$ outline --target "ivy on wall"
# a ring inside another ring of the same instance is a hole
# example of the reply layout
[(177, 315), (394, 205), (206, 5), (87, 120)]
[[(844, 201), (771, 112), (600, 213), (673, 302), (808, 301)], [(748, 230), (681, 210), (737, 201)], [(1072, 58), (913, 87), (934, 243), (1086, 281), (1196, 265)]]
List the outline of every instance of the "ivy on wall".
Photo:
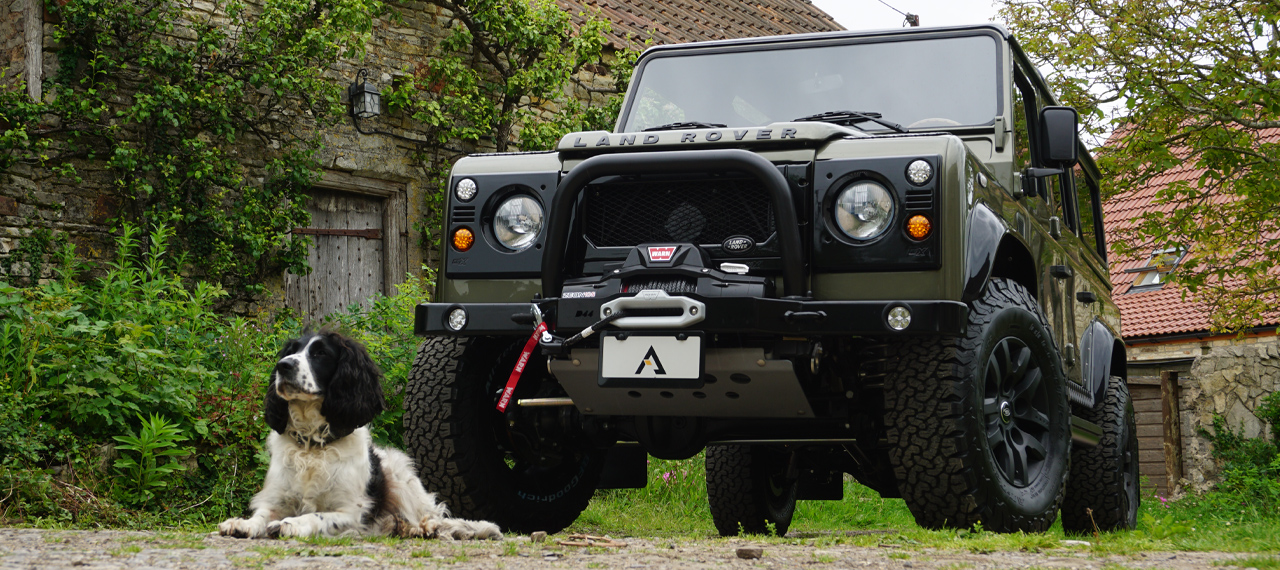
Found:
[(378, 0), (267, 0), (260, 4), (222, 0), (205, 12), (182, 0), (50, 0), (46, 8), (52, 16), (57, 73), (44, 83), (45, 99), (35, 103), (18, 91), (0, 93), (0, 173), (20, 163), (46, 168), (73, 184), (96, 184), (113, 190), (125, 199), (123, 214), (139, 224), (172, 224), (197, 271), (237, 292), (260, 293), (264, 276), (283, 270), (306, 271), (306, 241), (289, 238), (291, 229), (309, 222), (302, 193), (319, 174), (315, 155), (321, 144), (321, 130), (344, 118), (341, 87), (323, 75), (340, 58), (361, 57), (375, 17), (385, 9)]
[[(46, 81), (44, 101), (32, 102), (21, 91), (0, 91), (0, 174), (20, 163), (46, 169), (70, 183), (108, 186), (125, 199), (123, 215), (134, 224), (171, 224), (198, 277), (221, 283), (234, 297), (263, 292), (263, 280), (284, 270), (305, 274), (307, 241), (289, 236), (293, 228), (309, 224), (303, 193), (317, 179), (324, 132), (346, 119), (342, 80), (325, 74), (339, 61), (361, 61), (376, 18), (398, 19), (398, 3), (378, 0), (214, 0), (212, 5), (184, 0), (47, 0), (53, 26), (58, 74)], [(626, 49), (614, 58), (622, 65), (604, 66), (607, 22), (581, 14), (577, 23), (551, 0), (429, 0), (455, 17), (455, 24), (431, 55), (383, 94), (389, 111), (409, 118), (408, 135), (421, 142), (416, 156), (441, 190), (450, 165), (468, 149), (525, 150), (548, 148), (566, 131), (611, 128), (636, 54)], [(418, 223), (425, 236), (433, 232), (442, 190), (427, 196), (428, 219)], [(581, 84), (578, 73), (586, 67), (612, 76), (613, 87)]]

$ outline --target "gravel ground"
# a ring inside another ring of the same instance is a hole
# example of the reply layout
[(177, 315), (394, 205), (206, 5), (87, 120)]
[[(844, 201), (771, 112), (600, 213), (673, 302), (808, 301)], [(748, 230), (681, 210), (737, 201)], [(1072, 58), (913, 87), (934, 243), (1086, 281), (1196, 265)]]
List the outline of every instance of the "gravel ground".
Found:
[[(96, 531), (54, 531), (0, 528), (0, 569), (53, 569), (60, 568), (149, 570), (153, 568), (209, 570), (218, 569), (346, 569), (455, 567), (529, 570), (617, 568), (662, 570), (687, 570), (709, 568), (868, 568), (909, 569), (1082, 568), (1155, 568), (1179, 570), (1201, 570), (1242, 555), (1217, 552), (1149, 552), (1124, 556), (1092, 554), (1088, 546), (1076, 545), (1039, 553), (1015, 552), (975, 553), (819, 544), (820, 540), (802, 540), (803, 544), (760, 544), (738, 539), (681, 540), (633, 538), (614, 538), (609, 546), (569, 546), (557, 544), (569, 538), (555, 534), (543, 542), (534, 542), (528, 537), (512, 537), (501, 541), (473, 542), (349, 540), (319, 544), (287, 540), (241, 540), (201, 534), (153, 532)], [(760, 558), (740, 559), (739, 551), (746, 555), (755, 546), (762, 550)]]

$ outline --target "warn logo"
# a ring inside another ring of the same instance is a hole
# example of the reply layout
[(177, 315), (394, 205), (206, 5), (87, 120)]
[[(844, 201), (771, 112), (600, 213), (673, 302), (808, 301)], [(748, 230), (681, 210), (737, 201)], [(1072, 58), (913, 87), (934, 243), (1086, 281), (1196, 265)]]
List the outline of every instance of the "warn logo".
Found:
[(668, 246), (664, 247), (648, 247), (648, 256), (650, 261), (654, 262), (671, 260), (677, 248), (673, 246)]

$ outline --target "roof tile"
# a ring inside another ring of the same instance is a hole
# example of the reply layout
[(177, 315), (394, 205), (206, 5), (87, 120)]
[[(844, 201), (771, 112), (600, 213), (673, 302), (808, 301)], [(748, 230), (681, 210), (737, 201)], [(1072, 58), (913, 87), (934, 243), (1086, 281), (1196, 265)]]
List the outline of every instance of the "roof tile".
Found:
[(737, 38), (844, 30), (831, 17), (807, 0), (755, 0), (747, 3), (737, 0), (557, 0), (558, 4), (577, 18), (579, 13), (597, 12), (612, 24), (611, 43), (617, 46), (636, 45), (650, 38), (657, 44), (667, 44)]

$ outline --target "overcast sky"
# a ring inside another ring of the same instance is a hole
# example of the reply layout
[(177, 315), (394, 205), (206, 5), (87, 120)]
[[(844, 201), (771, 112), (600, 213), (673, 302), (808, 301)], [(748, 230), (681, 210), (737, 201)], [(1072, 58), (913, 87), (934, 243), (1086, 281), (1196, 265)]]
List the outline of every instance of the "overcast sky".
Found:
[(992, 0), (887, 0), (883, 3), (879, 0), (810, 0), (818, 7), (833, 17), (836, 21), (849, 30), (863, 30), (902, 27), (904, 19), (903, 15), (893, 9), (919, 15), (922, 26), (942, 26), (981, 23), (991, 20), (997, 12)]

